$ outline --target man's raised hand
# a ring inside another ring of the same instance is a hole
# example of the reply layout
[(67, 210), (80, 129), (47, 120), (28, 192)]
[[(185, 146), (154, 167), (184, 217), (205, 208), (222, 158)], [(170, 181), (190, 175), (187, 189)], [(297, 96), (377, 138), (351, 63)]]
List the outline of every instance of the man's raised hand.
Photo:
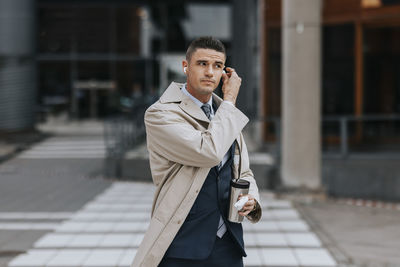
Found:
[(226, 72), (228, 73), (224, 73), (222, 74), (223, 84), (222, 88), (223, 94), (223, 99), (227, 101), (229, 101), (235, 104), (237, 96), (238, 95), (241, 84), (241, 79), (233, 68), (227, 67), (226, 68)]

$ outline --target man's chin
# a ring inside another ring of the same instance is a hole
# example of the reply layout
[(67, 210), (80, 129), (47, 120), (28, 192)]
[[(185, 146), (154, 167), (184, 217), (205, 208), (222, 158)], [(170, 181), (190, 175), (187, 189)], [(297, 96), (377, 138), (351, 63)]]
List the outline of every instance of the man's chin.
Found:
[(216, 88), (217, 87), (211, 86), (204, 86), (201, 88), (201, 92), (206, 95), (207, 94), (209, 94), (213, 92)]

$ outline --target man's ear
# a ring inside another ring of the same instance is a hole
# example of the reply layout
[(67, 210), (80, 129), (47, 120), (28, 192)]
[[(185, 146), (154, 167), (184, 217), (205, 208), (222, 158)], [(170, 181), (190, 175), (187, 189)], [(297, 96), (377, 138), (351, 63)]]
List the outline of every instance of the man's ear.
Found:
[(183, 71), (186, 75), (187, 71), (188, 64), (186, 60), (183, 60), (182, 63), (182, 64)]

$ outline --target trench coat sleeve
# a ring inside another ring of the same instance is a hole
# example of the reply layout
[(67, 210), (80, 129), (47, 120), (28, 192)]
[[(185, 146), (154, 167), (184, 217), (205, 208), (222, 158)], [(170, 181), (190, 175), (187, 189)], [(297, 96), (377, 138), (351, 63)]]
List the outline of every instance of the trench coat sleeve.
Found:
[(254, 175), (250, 168), (250, 164), (249, 159), (247, 147), (244, 141), (243, 135), (241, 135), (240, 142), (241, 140), (242, 158), (242, 171), (240, 177), (242, 179), (246, 180), (250, 182), (249, 194), (251, 194), (256, 200), (257, 201), (255, 210), (248, 214), (246, 218), (251, 222), (254, 223), (258, 222), (261, 219), (262, 213), (260, 198), (258, 188), (256, 182), (254, 178)]
[(241, 111), (232, 105), (222, 102), (212, 121), (209, 124), (208, 129), (201, 131), (192, 126), (184, 116), (189, 116), (180, 110), (169, 109), (163, 108), (163, 104), (157, 103), (149, 108), (146, 112), (145, 116), (145, 120), (148, 148), (163, 157), (169, 160), (186, 166), (203, 167), (212, 167), (218, 164), (247, 123), (248, 119)]

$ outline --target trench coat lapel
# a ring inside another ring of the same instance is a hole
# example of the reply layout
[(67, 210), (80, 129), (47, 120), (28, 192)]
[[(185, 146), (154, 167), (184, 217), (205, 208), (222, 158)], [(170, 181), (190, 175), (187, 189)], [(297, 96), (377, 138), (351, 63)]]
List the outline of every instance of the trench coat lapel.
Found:
[(202, 110), (187, 96), (180, 92), (183, 96), (182, 102), (179, 105), (182, 110), (191, 116), (198, 120), (200, 120), (209, 123), (210, 121)]

